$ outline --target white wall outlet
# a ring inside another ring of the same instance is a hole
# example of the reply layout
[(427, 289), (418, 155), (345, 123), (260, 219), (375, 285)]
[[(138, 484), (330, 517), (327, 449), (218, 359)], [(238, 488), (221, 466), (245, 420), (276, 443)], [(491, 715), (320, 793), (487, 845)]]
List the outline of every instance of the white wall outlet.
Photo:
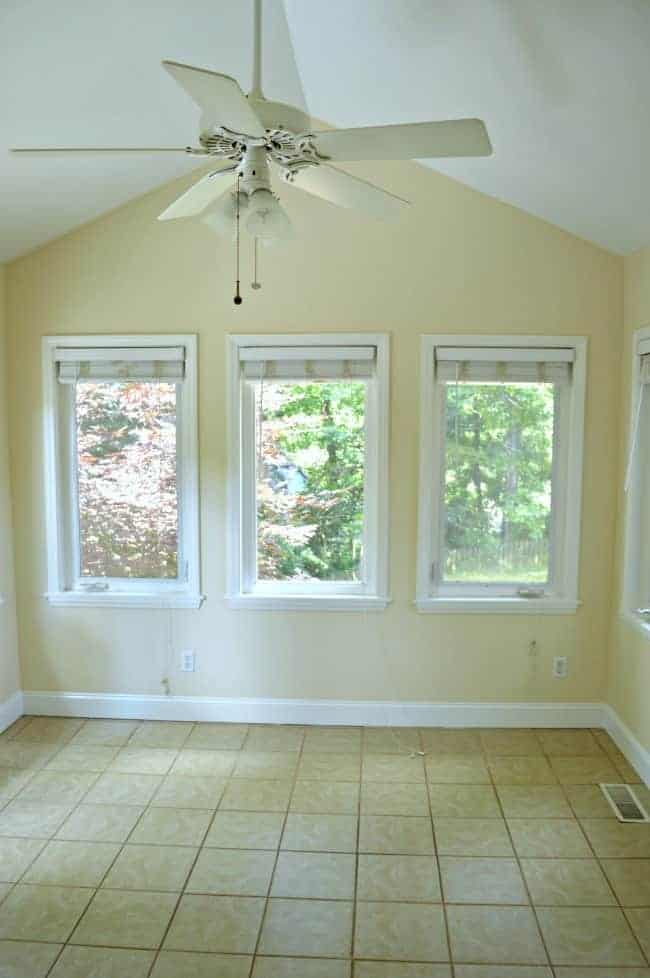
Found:
[(196, 655), (194, 651), (190, 650), (186, 650), (181, 653), (181, 671), (190, 672), (194, 672), (196, 667)]
[(565, 679), (568, 675), (568, 656), (555, 656), (553, 659), (553, 677), (557, 679)]

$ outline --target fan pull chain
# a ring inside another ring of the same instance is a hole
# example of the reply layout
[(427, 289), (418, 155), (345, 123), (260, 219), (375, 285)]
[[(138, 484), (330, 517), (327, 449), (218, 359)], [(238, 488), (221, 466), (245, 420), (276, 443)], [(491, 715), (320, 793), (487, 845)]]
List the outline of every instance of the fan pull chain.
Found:
[(240, 176), (238, 172), (236, 186), (236, 287), (234, 299), (234, 304), (238, 305), (242, 304), (242, 298), (240, 294)]
[(257, 290), (261, 288), (261, 284), (258, 280), (258, 238), (257, 235), (254, 239), (254, 263), (253, 280), (251, 284), (251, 289)]

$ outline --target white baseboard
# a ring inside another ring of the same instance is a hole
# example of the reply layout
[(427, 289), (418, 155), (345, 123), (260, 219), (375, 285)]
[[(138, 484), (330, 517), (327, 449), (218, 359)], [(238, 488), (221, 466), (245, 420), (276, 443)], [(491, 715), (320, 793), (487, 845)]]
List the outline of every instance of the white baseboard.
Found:
[(646, 785), (650, 786), (650, 751), (644, 747), (611, 706), (603, 703), (604, 720), (603, 725), (619, 748), (639, 774)]
[(0, 733), (6, 729), (19, 718), (22, 716), (25, 711), (22, 691), (17, 691), (8, 698), (0, 703)]
[(325, 725), (488, 727), (594, 727), (603, 725), (603, 706), (599, 703), (435, 703), (396, 701), (368, 701), (195, 697), (98, 693), (25, 691), (24, 695), (25, 711), (32, 714), (73, 716), (253, 723), (307, 723)]

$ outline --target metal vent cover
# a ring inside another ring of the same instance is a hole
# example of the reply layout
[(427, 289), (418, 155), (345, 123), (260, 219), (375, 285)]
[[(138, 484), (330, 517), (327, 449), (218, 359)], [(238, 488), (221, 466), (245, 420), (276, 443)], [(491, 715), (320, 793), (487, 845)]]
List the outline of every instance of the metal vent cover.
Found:
[(600, 787), (619, 821), (636, 823), (643, 822), (649, 822), (650, 818), (632, 788), (626, 784), (611, 784), (601, 783)]

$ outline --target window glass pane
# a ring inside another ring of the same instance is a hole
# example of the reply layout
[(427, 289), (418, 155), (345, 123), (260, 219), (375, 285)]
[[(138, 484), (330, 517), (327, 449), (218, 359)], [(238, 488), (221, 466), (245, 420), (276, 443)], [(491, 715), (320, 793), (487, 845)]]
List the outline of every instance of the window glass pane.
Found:
[(255, 383), (257, 468), (256, 490), (257, 512), (257, 576), (261, 581), (359, 581), (362, 576), (363, 540), (365, 421), (366, 386), (359, 381), (286, 383), (265, 380)]
[(178, 573), (178, 511), (176, 455), (176, 385), (159, 382), (95, 382), (81, 381), (76, 384), (76, 421), (81, 577), (150, 578), (176, 578)]
[(640, 558), (637, 602), (640, 608), (650, 608), (650, 385), (645, 385), (637, 442), (639, 455), (638, 466), (639, 487), (638, 491), (639, 511), (639, 550)]
[(443, 540), (442, 576), (445, 581), (486, 583), (513, 582), (544, 584), (549, 578), (550, 554), (554, 409), (554, 385), (543, 383), (485, 383), (449, 382), (444, 385), (446, 434), (444, 451)]

